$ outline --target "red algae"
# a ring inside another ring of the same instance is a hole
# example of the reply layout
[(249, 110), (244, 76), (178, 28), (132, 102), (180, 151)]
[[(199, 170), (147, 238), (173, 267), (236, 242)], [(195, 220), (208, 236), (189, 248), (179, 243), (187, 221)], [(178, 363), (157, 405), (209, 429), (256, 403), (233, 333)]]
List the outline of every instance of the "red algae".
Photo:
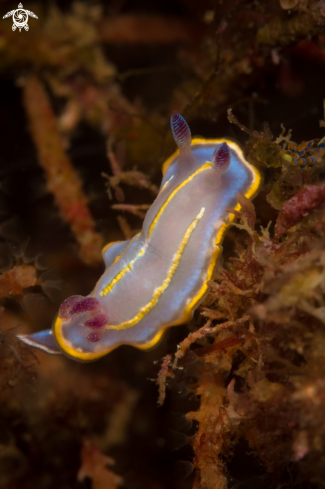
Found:
[(325, 184), (308, 186), (298, 191), (297, 194), (286, 202), (280, 212), (275, 225), (275, 231), (276, 235), (281, 235), (302, 218), (308, 215), (308, 213), (323, 206), (325, 202)]

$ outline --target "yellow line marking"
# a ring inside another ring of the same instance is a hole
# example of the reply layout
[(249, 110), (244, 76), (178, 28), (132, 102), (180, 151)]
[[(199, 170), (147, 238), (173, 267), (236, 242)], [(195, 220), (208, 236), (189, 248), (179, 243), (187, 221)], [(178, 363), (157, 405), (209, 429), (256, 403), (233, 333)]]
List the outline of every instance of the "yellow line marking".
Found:
[[(201, 172), (212, 168), (212, 164), (209, 162), (207, 162), (194, 172), (186, 179), (173, 190), (162, 205), (158, 211), (151, 224), (149, 228), (146, 240), (147, 241), (150, 237), (161, 215), (167, 206), (180, 190), (196, 177)], [(134, 264), (144, 253), (145, 248), (143, 246), (135, 257), (124, 267), (121, 270), (112, 280), (112, 281), (101, 290), (100, 296), (103, 297), (110, 293), (115, 286), (127, 273), (131, 271)]]
[(165, 182), (160, 191), (161, 192), (165, 189), (168, 184), (174, 177), (174, 175), (173, 175)]
[(192, 233), (194, 230), (197, 224), (204, 214), (205, 209), (204, 206), (191, 224), (186, 231), (179, 247), (173, 258), (172, 263), (167, 273), (166, 277), (160, 286), (155, 289), (153, 296), (149, 303), (142, 307), (137, 315), (133, 318), (127, 321), (123, 322), (118, 325), (114, 326), (107, 326), (106, 329), (110, 329), (119, 330), (130, 328), (136, 324), (156, 306), (160, 297), (170, 284), (171, 281), (178, 267), (183, 253)]
[(104, 255), (109, 248), (116, 244), (126, 242), (124, 243), (128, 242), (121, 253), (115, 257), (113, 261), (110, 266), (116, 262), (121, 256), (123, 256), (126, 251), (130, 245), (141, 233), (140, 232), (133, 236), (133, 238), (125, 241), (116, 241), (108, 243), (103, 247), (102, 251), (102, 255), (104, 262), (105, 260)]
[(161, 215), (167, 206), (170, 202), (180, 190), (196, 177), (199, 174), (203, 171), (207, 170), (212, 168), (212, 164), (211, 162), (207, 162), (199, 168), (173, 190), (162, 205), (153, 220), (149, 228), (148, 233), (148, 240), (151, 235)]
[(107, 243), (102, 249), (102, 253), (103, 257), (105, 253), (110, 247), (112, 247), (114, 244), (119, 243), (123, 241), (115, 241), (113, 242)]
[(207, 282), (213, 279), (214, 272), (218, 259), (222, 252), (222, 247), (217, 246), (213, 253), (204, 284), (196, 295), (184, 309), (182, 317), (176, 321), (173, 321), (169, 323), (165, 323), (163, 328), (147, 343), (143, 345), (138, 345), (134, 344), (132, 345), (139, 349), (144, 350), (150, 349), (158, 343), (166, 330), (171, 327), (180, 325), (185, 323), (190, 320), (193, 315), (193, 311), (197, 306), (200, 301), (204, 298), (209, 289)]
[(113, 279), (108, 285), (104, 287), (100, 293), (100, 296), (104, 296), (111, 292), (111, 291), (114, 287), (123, 277), (127, 272), (132, 271), (132, 268), (137, 259), (144, 254), (144, 247), (142, 247), (139, 252), (133, 260), (132, 260), (124, 267), (121, 270)]
[(116, 256), (113, 261), (112, 264), (115, 264), (119, 259), (122, 255), (124, 253), (120, 253), (122, 254)]

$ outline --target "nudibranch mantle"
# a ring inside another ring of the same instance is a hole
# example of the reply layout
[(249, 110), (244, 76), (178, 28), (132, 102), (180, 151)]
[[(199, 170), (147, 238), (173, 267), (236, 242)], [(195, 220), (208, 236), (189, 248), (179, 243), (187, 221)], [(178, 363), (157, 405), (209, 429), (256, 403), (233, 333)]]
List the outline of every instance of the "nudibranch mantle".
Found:
[(110, 243), (102, 250), (106, 268), (89, 297), (73, 296), (64, 301), (51, 329), (30, 335), (17, 335), (22, 341), (50, 353), (63, 353), (78, 361), (93, 361), (105, 355), (120, 345), (128, 344), (141, 349), (148, 349), (158, 343), (166, 328), (184, 323), (191, 318), (196, 307), (202, 302), (208, 291), (207, 282), (212, 279), (222, 250), (222, 242), (225, 232), (235, 218), (235, 214), (229, 213), (229, 208), (241, 210), (235, 195), (239, 192), (251, 200), (258, 192), (261, 182), (261, 177), (257, 169), (246, 161), (240, 148), (234, 142), (224, 139), (213, 139), (191, 138), (189, 129), (184, 119), (175, 112), (171, 119), (172, 130), (179, 149), (163, 164), (163, 177), (159, 193), (146, 215), (141, 232), (128, 241)]

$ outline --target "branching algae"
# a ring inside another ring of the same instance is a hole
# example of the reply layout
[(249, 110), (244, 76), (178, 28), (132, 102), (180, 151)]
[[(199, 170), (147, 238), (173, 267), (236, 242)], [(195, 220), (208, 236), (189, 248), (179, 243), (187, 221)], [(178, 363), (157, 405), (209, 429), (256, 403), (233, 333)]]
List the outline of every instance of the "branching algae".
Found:
[(186, 322), (191, 318), (196, 307), (202, 302), (208, 291), (207, 282), (213, 278), (215, 269), (222, 250), (221, 244), (226, 230), (235, 216), (230, 210), (240, 210), (238, 192), (250, 200), (259, 189), (261, 178), (259, 172), (245, 160), (241, 151), (235, 143), (227, 140), (192, 139), (187, 123), (179, 114), (174, 113), (171, 119), (171, 127), (178, 150), (163, 164), (163, 178), (158, 196), (148, 211), (141, 232), (131, 240), (109, 244), (102, 250), (106, 269), (89, 297), (71, 296), (62, 303), (52, 329), (29, 335), (18, 335), (22, 341), (50, 353), (63, 353), (78, 361), (91, 361), (102, 357), (121, 344), (129, 344), (141, 349), (148, 349), (158, 342), (166, 328)]

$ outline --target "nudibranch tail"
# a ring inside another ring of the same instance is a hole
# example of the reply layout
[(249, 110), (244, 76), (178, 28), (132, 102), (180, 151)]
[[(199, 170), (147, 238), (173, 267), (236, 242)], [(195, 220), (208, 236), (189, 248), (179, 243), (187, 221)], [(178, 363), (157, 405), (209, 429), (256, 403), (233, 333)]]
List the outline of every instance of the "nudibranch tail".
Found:
[(212, 161), (213, 167), (221, 173), (221, 174), (226, 172), (229, 167), (231, 159), (231, 155), (229, 146), (228, 146), (227, 142), (223, 142), (214, 149), (212, 156)]
[(175, 142), (180, 150), (183, 148), (190, 148), (191, 144), (191, 133), (188, 125), (184, 118), (178, 113), (174, 112), (171, 117), (171, 128)]
[(17, 335), (17, 338), (27, 345), (41, 350), (49, 354), (62, 354), (62, 350), (58, 346), (53, 336), (52, 332), (49, 328), (48, 330), (44, 330), (39, 332), (28, 335), (22, 334)]

